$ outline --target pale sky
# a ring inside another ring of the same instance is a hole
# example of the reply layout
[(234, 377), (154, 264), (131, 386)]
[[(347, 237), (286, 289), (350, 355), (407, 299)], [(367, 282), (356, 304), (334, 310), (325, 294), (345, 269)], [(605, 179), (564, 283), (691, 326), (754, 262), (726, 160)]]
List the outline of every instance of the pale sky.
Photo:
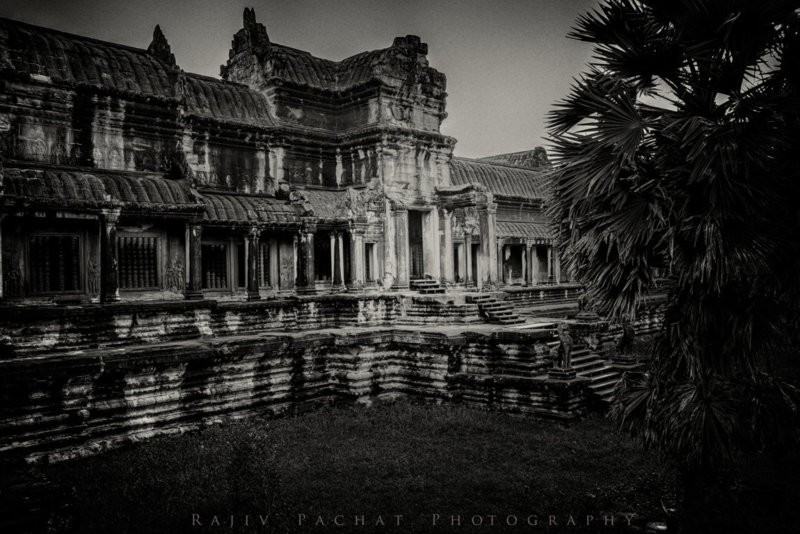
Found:
[(429, 45), (429, 64), (447, 76), (447, 117), (441, 131), (459, 140), (454, 151), (458, 156), (475, 157), (525, 150), (544, 144), (545, 118), (553, 103), (565, 96), (574, 78), (582, 71), (590, 58), (590, 46), (565, 38), (577, 15), (598, 5), (597, 0), (131, 0), (6, 0), (0, 4), (0, 16), (73, 33), (146, 49), (156, 23), (162, 27), (180, 67), (186, 71), (218, 77), (220, 65), (226, 62), (233, 34), (242, 27), (243, 7), (255, 7), (257, 21), (265, 25), (271, 41), (307, 51), (321, 58), (339, 60), (363, 51), (389, 47), (395, 36), (415, 34)]

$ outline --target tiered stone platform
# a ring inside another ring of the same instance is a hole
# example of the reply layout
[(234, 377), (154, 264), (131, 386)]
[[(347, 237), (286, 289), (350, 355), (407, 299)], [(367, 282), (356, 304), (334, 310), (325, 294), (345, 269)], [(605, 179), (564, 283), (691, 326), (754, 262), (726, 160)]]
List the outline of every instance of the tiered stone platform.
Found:
[(61, 459), (93, 453), (124, 443), (256, 414), (281, 414), (319, 403), (344, 402), (370, 403), (380, 399), (408, 396), (438, 402), (455, 402), (562, 419), (577, 417), (589, 411), (591, 377), (580, 376), (567, 380), (550, 378), (552, 348), (557, 345), (554, 320), (532, 319), (523, 324), (508, 325), (488, 324), (480, 317), (479, 306), (460, 293), (422, 295), (412, 292), (397, 294), (369, 294), (303, 297), (251, 302), (183, 301), (74, 306), (0, 306), (0, 454), (24, 458), (29, 461)]

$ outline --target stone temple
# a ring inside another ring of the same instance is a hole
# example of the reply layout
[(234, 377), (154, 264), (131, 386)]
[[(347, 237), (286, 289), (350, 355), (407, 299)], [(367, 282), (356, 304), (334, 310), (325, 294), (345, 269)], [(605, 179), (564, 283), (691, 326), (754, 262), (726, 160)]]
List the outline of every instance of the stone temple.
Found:
[(562, 280), (560, 258), (541, 208), (547, 196), (547, 159), (543, 150), (472, 160), (452, 156), (456, 140), (439, 132), (446, 115), (446, 79), (426, 61), (427, 47), (417, 36), (396, 37), (390, 47), (332, 62), (271, 41), (265, 28), (247, 8), (219, 80), (182, 71), (159, 27), (146, 51), (0, 18), (0, 106), (2, 297), (5, 301), (92, 302), (207, 298), (253, 300), (289, 294), (406, 290), (411, 286), (475, 288), (556, 284)]
[[(182, 71), (159, 27), (146, 51), (0, 18), (0, 238), (2, 249), (0, 311), (0, 452), (28, 461), (65, 459), (163, 433), (171, 433), (253, 414), (280, 413), (313, 403), (360, 402), (405, 396), (563, 418), (584, 414), (596, 403), (606, 403), (628, 362), (616, 361), (601, 349), (620, 332), (573, 317), (570, 333), (560, 323), (573, 311), (583, 287), (568, 281), (546, 214), (549, 165), (543, 149), (473, 160), (453, 156), (455, 140), (440, 133), (446, 98), (445, 76), (427, 64), (427, 46), (416, 36), (397, 37), (389, 47), (334, 62), (271, 41), (265, 28), (247, 8), (219, 80)], [(554, 353), (567, 339), (572, 368), (556, 367)], [(659, 324), (656, 312), (638, 318), (638, 332)]]

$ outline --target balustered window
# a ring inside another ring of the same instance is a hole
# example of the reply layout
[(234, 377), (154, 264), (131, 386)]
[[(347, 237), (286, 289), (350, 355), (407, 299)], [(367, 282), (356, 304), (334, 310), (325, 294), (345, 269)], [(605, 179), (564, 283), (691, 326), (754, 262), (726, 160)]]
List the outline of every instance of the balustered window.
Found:
[(80, 238), (76, 235), (34, 235), (30, 237), (29, 246), (30, 281), (30, 291), (35, 294), (50, 293), (76, 292), (81, 289), (80, 248)]
[(228, 278), (228, 245), (221, 243), (203, 243), (201, 252), (202, 256), (203, 289), (226, 289), (229, 287)]
[(270, 276), (270, 248), (268, 243), (259, 243), (259, 255), (258, 259), (259, 265), (259, 286), (263, 287), (271, 285)]
[(158, 287), (158, 238), (151, 236), (124, 236), (118, 236), (117, 243), (118, 249), (118, 267), (119, 285), (121, 289), (153, 289)]

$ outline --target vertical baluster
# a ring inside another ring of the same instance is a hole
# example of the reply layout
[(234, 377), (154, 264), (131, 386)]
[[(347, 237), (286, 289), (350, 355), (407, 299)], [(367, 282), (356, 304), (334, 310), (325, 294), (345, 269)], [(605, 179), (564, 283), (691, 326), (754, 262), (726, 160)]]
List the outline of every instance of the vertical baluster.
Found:
[(149, 287), (157, 287), (157, 266), (156, 255), (157, 251), (156, 242), (156, 238), (152, 237), (148, 239), (150, 240), (149, 247), (148, 255), (149, 261)]
[(71, 289), (76, 290), (80, 289), (79, 276), (79, 245), (77, 237), (72, 237), (71, 244), (72, 275), (72, 285)]

